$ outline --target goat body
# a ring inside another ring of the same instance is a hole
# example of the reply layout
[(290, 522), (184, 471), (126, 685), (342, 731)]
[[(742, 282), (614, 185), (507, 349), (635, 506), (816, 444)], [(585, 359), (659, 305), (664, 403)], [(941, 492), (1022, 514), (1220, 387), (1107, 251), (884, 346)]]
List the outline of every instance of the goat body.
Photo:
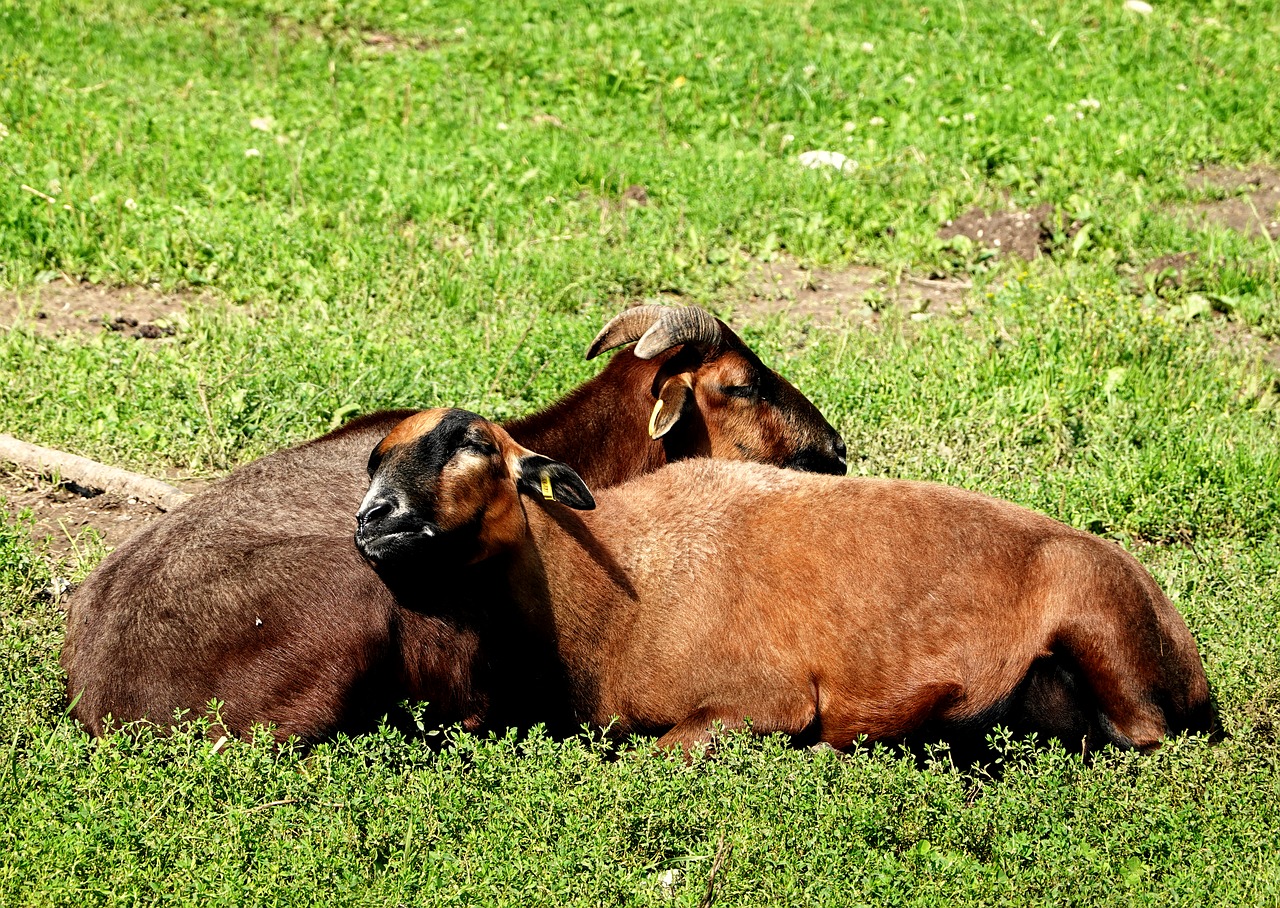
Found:
[(713, 723), (779, 732), (844, 748), (859, 740), (901, 739), (922, 732), (962, 739), (997, 722), (1092, 748), (1106, 741), (1147, 750), (1172, 731), (1209, 729), (1209, 693), (1199, 654), (1183, 620), (1144, 568), (1120, 547), (1007, 502), (934, 484), (802, 475), (751, 464), (704, 461), (678, 463), (598, 495), (599, 510), (579, 514), (555, 503), (527, 506), (528, 536), (503, 557), (511, 595), (534, 626), (551, 639), (568, 674), (577, 719), (626, 731), (663, 732), (660, 745), (689, 747), (708, 740)]
[[(413, 410), (365, 416), (326, 436), (248, 464), (128, 539), (83, 582), (69, 601), (67, 638), (62, 657), (74, 716), (96, 735), (109, 724), (145, 719), (166, 724), (179, 712), (200, 717), (211, 700), (221, 701), (220, 728), (243, 735), (259, 724), (272, 724), (279, 739), (293, 734), (307, 741), (369, 729), (401, 700), (425, 701), (429, 723), (461, 722), (466, 728), (503, 720), (506, 691), (518, 702), (522, 691), (496, 687), (495, 679), (521, 651), (476, 605), (492, 599), (484, 570), (454, 571), (429, 590), (404, 588), (374, 571), (353, 546), (354, 514), (366, 489), (369, 452)], [(829, 469), (843, 468), (843, 443), (808, 400), (760, 362), (727, 328), (706, 316), (700, 330), (713, 341), (658, 350), (645, 360), (621, 350), (600, 374), (542, 412), (507, 425), (512, 435), (568, 461), (601, 487), (632, 478), (676, 458), (720, 452), (785, 461), (803, 455)], [(715, 389), (728, 372), (779, 387), (783, 405), (761, 403), (731, 424), (721, 416)], [(646, 431), (657, 393), (669, 387), (702, 394), (660, 439)], [(662, 313), (630, 311), (620, 318), (663, 327)], [(605, 346), (637, 338), (605, 327)]]

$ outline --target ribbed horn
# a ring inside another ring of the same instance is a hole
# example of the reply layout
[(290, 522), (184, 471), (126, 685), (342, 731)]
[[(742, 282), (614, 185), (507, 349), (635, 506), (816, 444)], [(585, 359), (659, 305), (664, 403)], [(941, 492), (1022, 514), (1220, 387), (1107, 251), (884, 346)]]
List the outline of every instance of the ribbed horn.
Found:
[(683, 307), (667, 307), (660, 317), (640, 338), (633, 352), (639, 359), (649, 359), (672, 347), (683, 344), (692, 344), (702, 347), (711, 347), (720, 343), (722, 337), (720, 324), (715, 317), (705, 310), (695, 306)]
[(669, 308), (663, 305), (642, 305), (624, 311), (607, 323), (587, 349), (585, 358), (589, 360), (607, 351), (639, 339), (656, 323)]

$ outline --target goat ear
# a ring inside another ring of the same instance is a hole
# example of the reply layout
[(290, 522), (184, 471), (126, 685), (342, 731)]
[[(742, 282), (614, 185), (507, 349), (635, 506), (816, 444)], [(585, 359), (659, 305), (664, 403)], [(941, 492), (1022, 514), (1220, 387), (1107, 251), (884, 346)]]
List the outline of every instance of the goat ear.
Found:
[(649, 425), (649, 435), (656, 440), (667, 434), (680, 418), (692, 399), (692, 388), (686, 376), (677, 376), (669, 379), (664, 383), (651, 415)]
[(585, 483), (574, 470), (564, 464), (541, 455), (531, 454), (519, 459), (517, 487), (523, 493), (549, 501), (555, 501), (578, 510), (590, 510), (595, 508), (595, 499)]

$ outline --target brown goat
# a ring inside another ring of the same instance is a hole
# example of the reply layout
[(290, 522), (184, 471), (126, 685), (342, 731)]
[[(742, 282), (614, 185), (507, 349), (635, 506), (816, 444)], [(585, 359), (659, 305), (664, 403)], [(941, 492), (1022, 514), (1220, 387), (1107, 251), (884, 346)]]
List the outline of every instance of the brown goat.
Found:
[[(570, 468), (520, 446), (500, 427), (464, 410), (423, 412), (388, 437), (371, 458), (371, 485), (358, 516), (357, 547), (384, 566), (439, 555), (447, 565), (491, 561), (529, 627), (549, 640), (566, 672), (575, 718), (620, 732), (659, 732), (661, 746), (707, 743), (716, 723), (848, 747), (859, 740), (901, 740), (924, 734), (972, 745), (996, 722), (1091, 749), (1105, 743), (1150, 750), (1176, 730), (1209, 730), (1210, 696), (1197, 648), (1183, 620), (1145, 569), (1120, 547), (1004, 501), (935, 484), (804, 475), (755, 464), (688, 460), (600, 493), (598, 510), (588, 489)], [(421, 582), (439, 583), (449, 572), (439, 568)]]
[[(62, 658), (75, 715), (93, 734), (101, 734), (108, 721), (169, 723), (177, 711), (203, 716), (211, 699), (221, 701), (221, 728), (242, 735), (258, 724), (273, 724), (277, 735), (312, 740), (370, 728), (402, 699), (429, 702), (426, 719), (477, 727), (496, 710), (493, 678), (519, 649), (505, 649), (501, 632), (485, 637), (483, 617), (474, 608), (486, 580), (478, 576), (426, 594), (397, 594), (359, 555), (353, 546), (354, 514), (367, 487), (366, 463), (373, 446), (413, 411), (392, 411), (359, 418), (338, 431), (244, 466), (126, 541), (78, 588), (69, 602), (67, 638)], [(601, 373), (540, 413), (509, 423), (511, 435), (555, 453), (603, 487), (693, 455), (751, 457), (809, 469), (844, 472), (844, 443), (811, 403), (756, 357), (731, 330), (701, 310), (651, 306), (628, 310), (608, 324), (590, 348), (589, 355), (638, 340), (636, 352), (620, 351)]]

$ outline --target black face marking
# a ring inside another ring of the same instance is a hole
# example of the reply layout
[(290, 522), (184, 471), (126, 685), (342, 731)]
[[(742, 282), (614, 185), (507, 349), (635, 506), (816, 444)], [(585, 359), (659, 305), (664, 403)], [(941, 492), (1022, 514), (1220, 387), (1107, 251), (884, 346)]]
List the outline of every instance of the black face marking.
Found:
[[(477, 514), (461, 526), (445, 531), (438, 524), (437, 499), (441, 474), (449, 462), (461, 451), (466, 450), (489, 455), (498, 453), (493, 440), (482, 428), (483, 419), (476, 414), (460, 410), (445, 410), (432, 428), (420, 435), (377, 448), (370, 458), (371, 477), (380, 497), (365, 502), (359, 515), (356, 545), (365, 557), (380, 567), (430, 554), (435, 558), (446, 552), (465, 563), (470, 560), (481, 515)], [(414, 430), (415, 426), (407, 426), (403, 438)]]
[(400, 480), (411, 477), (418, 480), (411, 485), (419, 485), (422, 480), (434, 481), (442, 472), (445, 466), (461, 449), (473, 447), (471, 430), (476, 421), (484, 421), (479, 415), (465, 410), (448, 410), (431, 431), (415, 440), (404, 458), (397, 463), (390, 478), (398, 485)]

